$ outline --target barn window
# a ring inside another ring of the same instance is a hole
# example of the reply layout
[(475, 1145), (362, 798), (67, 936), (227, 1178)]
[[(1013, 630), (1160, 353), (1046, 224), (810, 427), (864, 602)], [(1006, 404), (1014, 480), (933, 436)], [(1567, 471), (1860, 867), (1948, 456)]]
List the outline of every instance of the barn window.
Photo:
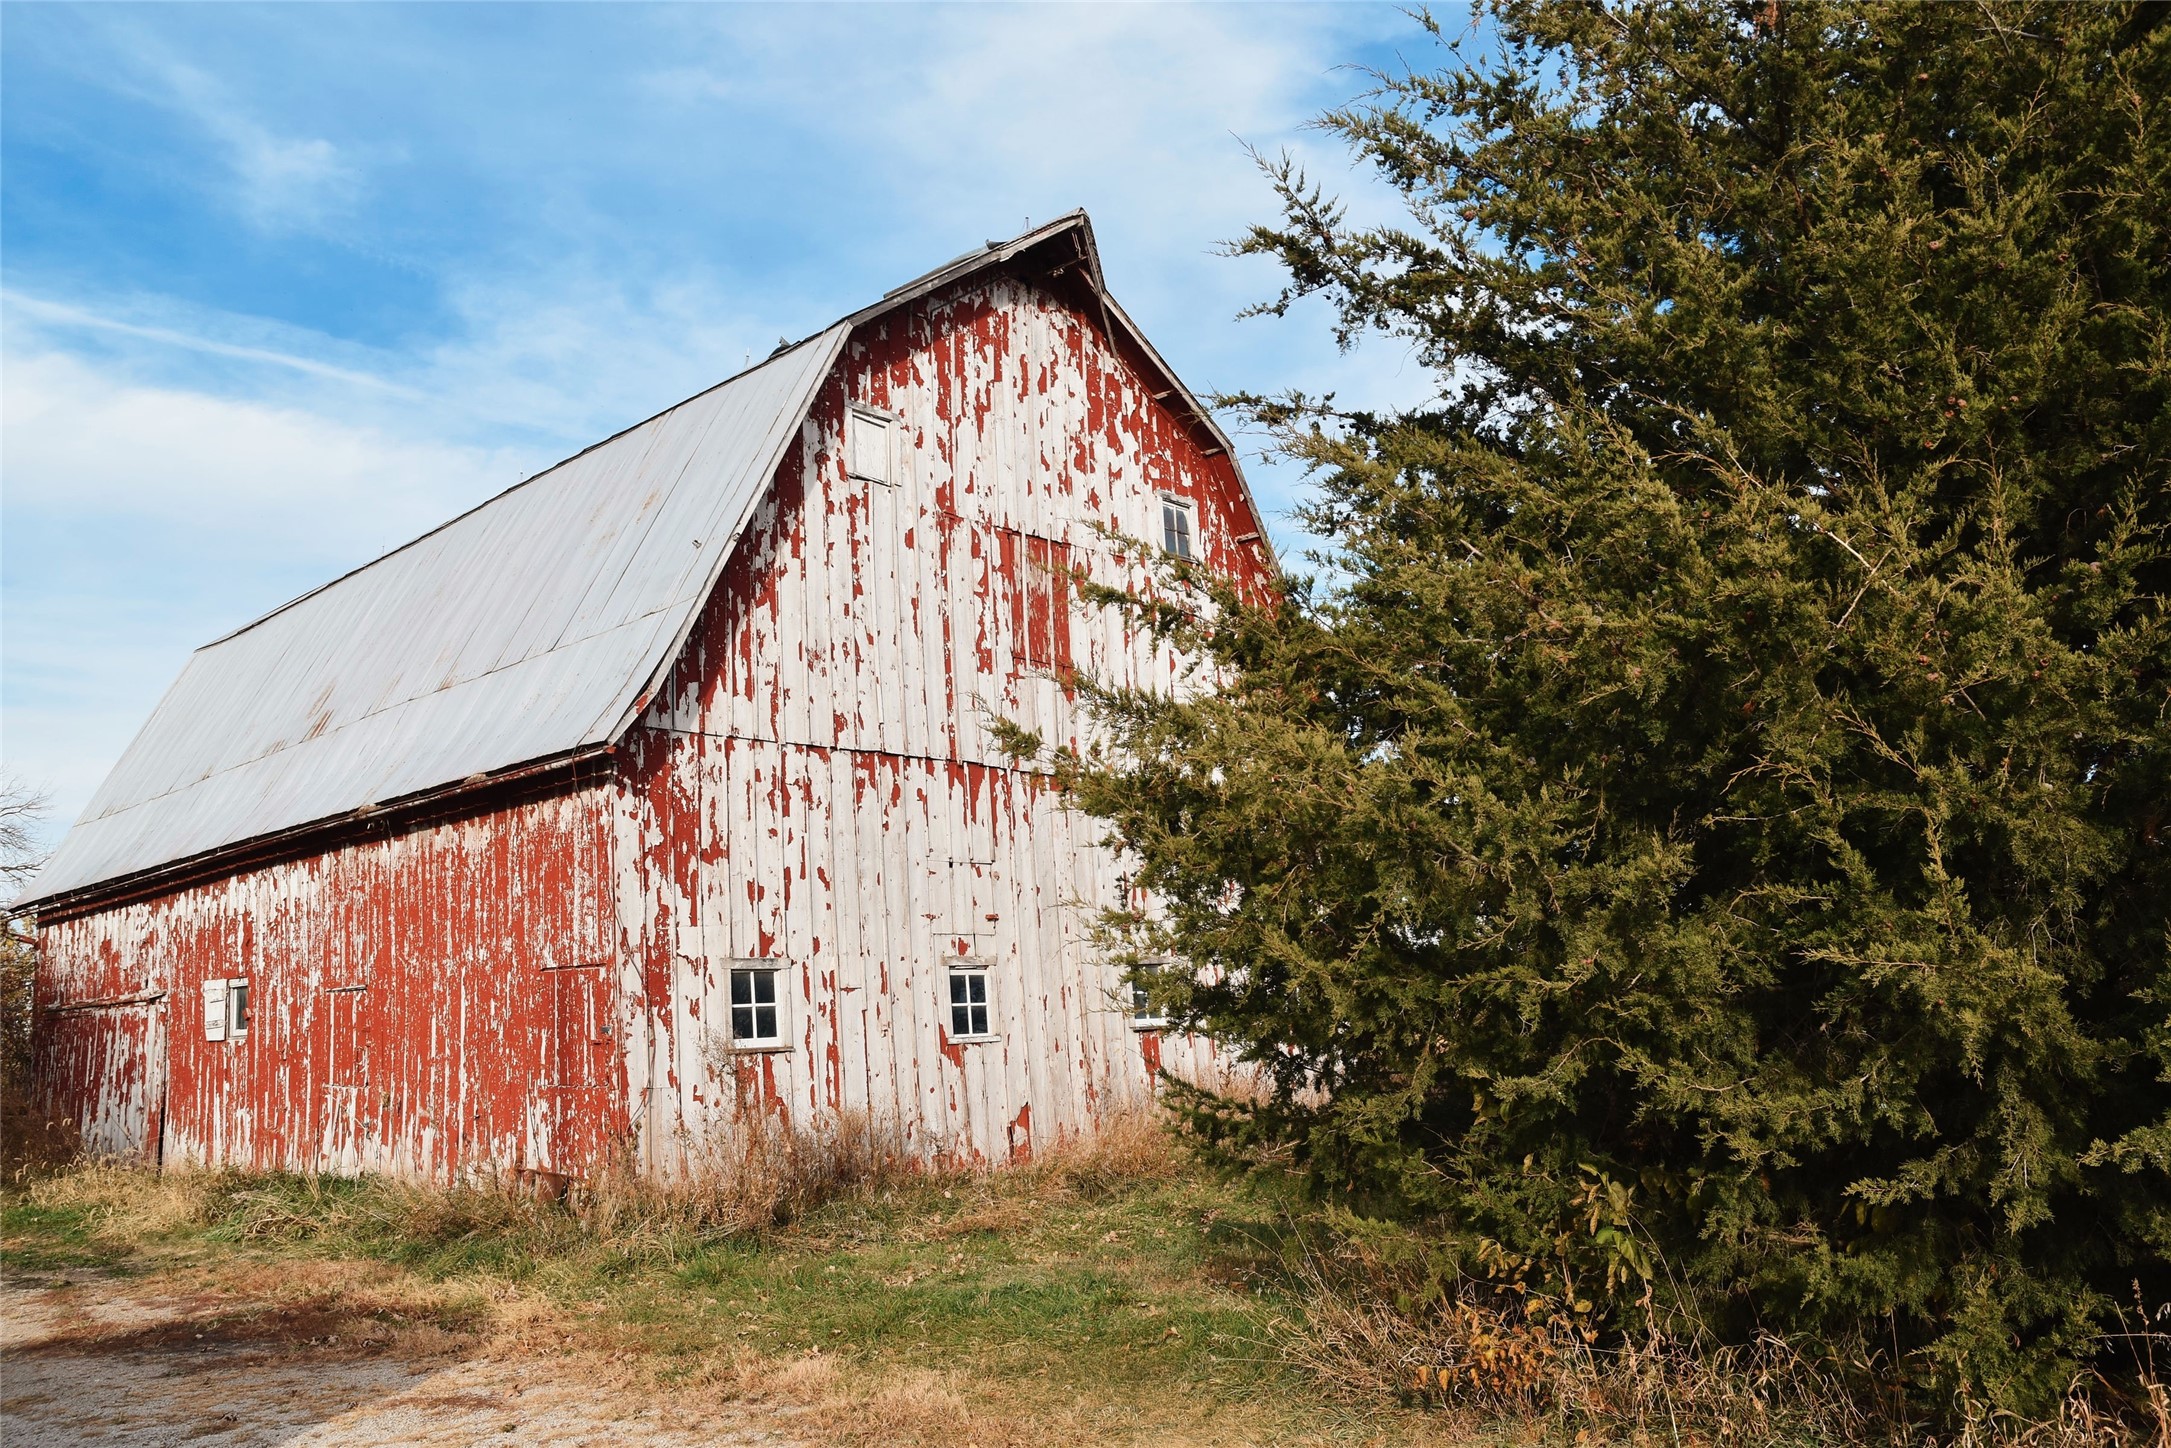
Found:
[(214, 978), (202, 982), (202, 997), (204, 1038), (209, 1041), (223, 1041), (245, 1037), (249, 1022), (249, 982), (242, 978)]
[(1194, 511), (1191, 501), (1169, 494), (1162, 494), (1162, 523), (1164, 551), (1171, 556), (1187, 560), (1194, 557)]
[(991, 1037), (988, 970), (984, 965), (969, 961), (953, 962), (948, 971), (949, 1034), (952, 1040)]
[(1140, 961), (1132, 970), (1129, 981), (1130, 1013), (1132, 1027), (1136, 1030), (1159, 1030), (1167, 1024), (1163, 1009), (1151, 1000), (1148, 979), (1159, 975), (1166, 963), (1162, 961)]
[(896, 419), (871, 409), (854, 406), (848, 410), (846, 425), (847, 472), (853, 478), (886, 485), (897, 482), (894, 440)]
[(738, 1048), (780, 1047), (784, 1043), (781, 998), (779, 988), (780, 968), (772, 965), (735, 966), (730, 973), (730, 1016), (732, 1045)]

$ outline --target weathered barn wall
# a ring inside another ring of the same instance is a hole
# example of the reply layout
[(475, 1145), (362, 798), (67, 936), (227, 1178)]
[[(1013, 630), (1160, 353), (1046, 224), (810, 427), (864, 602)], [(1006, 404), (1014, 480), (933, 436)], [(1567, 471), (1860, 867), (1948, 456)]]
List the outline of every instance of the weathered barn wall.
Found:
[[(485, 806), (458, 818), (400, 828), (131, 903), (42, 919), (38, 1009), (41, 1089), (48, 1104), (76, 1118), (93, 1150), (187, 1163), (445, 1176), (460, 1168), (559, 1168), (588, 1160), (625, 1132), (622, 1009), (611, 863), (610, 786), (591, 781)], [(217, 978), (249, 982), (249, 1028), (234, 1040), (206, 1040), (201, 990)]]
[[(1142, 585), (1140, 562), (1096, 530), (1158, 541), (1162, 491), (1195, 502), (1202, 562), (1222, 573), (1263, 582), (1265, 560), (1233, 469), (1108, 338), (1086, 301), (1023, 280), (993, 278), (917, 304), (855, 334), (673, 674), (626, 750), (625, 926), (644, 981), (643, 1041), (630, 1062), (651, 1160), (669, 1166), (755, 1091), (803, 1121), (842, 1107), (896, 1123), (922, 1154), (1000, 1161), (1093, 1123), (1108, 1104), (1142, 1099), (1158, 1064), (1196, 1072), (1211, 1063), (1203, 1044), (1133, 1030), (1117, 973), (1086, 941), (1092, 908), (1120, 899), (1117, 859), (1096, 844), (1103, 828), (1065, 808), (1043, 775), (1018, 767), (996, 747), (990, 721), (1010, 717), (1055, 743), (1077, 740), (1080, 724), (1067, 670), (1176, 688), (1181, 662), (1108, 611), (1076, 607), (1062, 570), (1075, 565), (1101, 583)], [(733, 1055), (722, 1000), (732, 962), (782, 961), (794, 1011), (788, 1049)], [(998, 1040), (955, 1043), (945, 1027), (945, 961), (958, 955), (991, 962)], [(898, 481), (885, 485), (847, 477), (842, 433), (849, 400), (901, 418)]]

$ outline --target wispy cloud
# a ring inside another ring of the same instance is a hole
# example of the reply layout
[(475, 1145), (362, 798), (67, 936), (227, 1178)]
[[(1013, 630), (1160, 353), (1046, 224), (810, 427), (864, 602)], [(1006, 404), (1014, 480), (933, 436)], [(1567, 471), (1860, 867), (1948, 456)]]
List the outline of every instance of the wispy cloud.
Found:
[(139, 383), (78, 356), (49, 352), (7, 355), (0, 399), (0, 461), (4, 461), (11, 523), (49, 512), (162, 520), (174, 548), (204, 547), (218, 536), (232, 537), (259, 555), (349, 565), (514, 482), (538, 461), (532, 452), (456, 445), (297, 408)]
[(19, 310), (33, 319), (64, 328), (88, 329), (193, 352), (287, 369), (311, 376), (414, 398), (424, 394), (375, 375), (335, 365), (306, 356), (220, 340), (166, 327), (131, 322), (81, 307), (0, 288), (0, 304)]
[(252, 225), (267, 230), (323, 227), (351, 212), (364, 196), (365, 176), (357, 157), (321, 136), (281, 132), (265, 122), (207, 70), (180, 58), (142, 29), (117, 28), (118, 51), (132, 61), (138, 96), (167, 108), (202, 130), (218, 147), (224, 159), (231, 205)]

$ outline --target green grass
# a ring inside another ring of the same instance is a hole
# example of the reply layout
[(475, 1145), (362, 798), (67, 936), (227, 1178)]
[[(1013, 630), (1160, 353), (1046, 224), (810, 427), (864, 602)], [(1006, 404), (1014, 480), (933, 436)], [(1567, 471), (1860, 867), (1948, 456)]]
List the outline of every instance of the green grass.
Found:
[[(1279, 1359), (1274, 1319), (1299, 1312), (1286, 1272), (1287, 1205), (1268, 1192), (1165, 1157), (1161, 1169), (1114, 1182), (1052, 1170), (901, 1180), (848, 1192), (793, 1223), (757, 1234), (702, 1233), (662, 1213), (623, 1213), (615, 1220), (481, 1191), (429, 1191), (395, 1183), (216, 1173), (169, 1177), (80, 1170), (0, 1196), (4, 1262), (18, 1274), (89, 1268), (174, 1279), (245, 1297), (299, 1263), (319, 1295), (352, 1279), (357, 1311), (414, 1313), (420, 1301), (468, 1331), (482, 1303), (521, 1303), (530, 1336), (635, 1362), (660, 1386), (759, 1385), (765, 1364), (822, 1362), (817, 1392), (840, 1441), (959, 1441), (949, 1407), (918, 1424), (912, 1405), (864, 1406), (915, 1382), (969, 1414), (972, 1442), (1036, 1442), (1057, 1431), (1078, 1442), (1379, 1442), (1380, 1413), (1340, 1409)], [(1386, 1442), (1424, 1441), (1428, 1425), (1412, 1416)]]

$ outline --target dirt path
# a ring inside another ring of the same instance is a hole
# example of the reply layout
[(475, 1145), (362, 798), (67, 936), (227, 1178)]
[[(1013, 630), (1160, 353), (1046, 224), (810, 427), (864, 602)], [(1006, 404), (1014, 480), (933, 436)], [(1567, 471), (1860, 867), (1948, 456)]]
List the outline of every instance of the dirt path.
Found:
[(801, 1444), (776, 1415), (740, 1405), (706, 1409), (596, 1384), (592, 1375), (540, 1358), (494, 1359), (436, 1350), (394, 1337), (340, 1341), (336, 1328), (352, 1324), (294, 1314), (233, 1318), (230, 1303), (133, 1294), (124, 1283), (79, 1274), (0, 1281), (0, 1443), (16, 1448), (95, 1444), (118, 1448), (273, 1448), (379, 1448), (383, 1445), (623, 1444), (633, 1448)]

